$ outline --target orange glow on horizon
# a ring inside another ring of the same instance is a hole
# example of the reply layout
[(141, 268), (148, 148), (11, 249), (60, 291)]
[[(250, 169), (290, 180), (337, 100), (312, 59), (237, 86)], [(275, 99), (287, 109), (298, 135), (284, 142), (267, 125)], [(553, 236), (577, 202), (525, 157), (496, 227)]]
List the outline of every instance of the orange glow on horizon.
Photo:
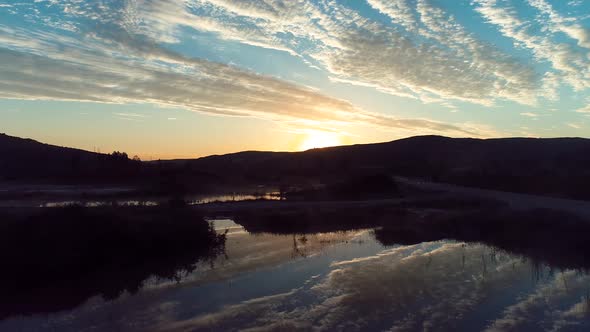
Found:
[(318, 131), (309, 131), (304, 141), (300, 145), (300, 150), (307, 150), (317, 148), (321, 148), (333, 146), (342, 145), (342, 141), (340, 137), (337, 133)]

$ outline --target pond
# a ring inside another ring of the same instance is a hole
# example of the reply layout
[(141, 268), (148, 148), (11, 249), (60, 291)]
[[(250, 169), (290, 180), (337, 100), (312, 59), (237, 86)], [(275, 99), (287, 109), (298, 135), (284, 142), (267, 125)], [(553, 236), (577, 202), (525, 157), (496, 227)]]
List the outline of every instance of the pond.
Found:
[[(177, 281), (149, 279), (136, 294), (125, 293), (115, 300), (107, 301), (98, 296), (88, 299), (84, 304), (67, 311), (10, 317), (0, 322), (0, 331), (112, 331), (287, 330), (409, 331), (420, 330), (511, 331), (577, 331), (590, 329), (590, 276), (582, 270), (559, 269), (487, 245), (444, 240), (406, 245), (383, 245), (375, 234), (380, 230), (371, 229), (305, 234), (248, 233), (244, 228), (228, 219), (218, 219), (213, 221), (219, 232), (227, 232), (225, 253), (207, 261), (199, 262), (197, 268)], [(60, 301), (56, 298), (42, 301)]]

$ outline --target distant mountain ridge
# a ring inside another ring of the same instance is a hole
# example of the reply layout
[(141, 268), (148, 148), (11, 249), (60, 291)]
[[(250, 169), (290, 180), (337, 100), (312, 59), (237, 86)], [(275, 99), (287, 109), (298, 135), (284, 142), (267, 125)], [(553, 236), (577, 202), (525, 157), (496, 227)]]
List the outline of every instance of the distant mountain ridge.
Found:
[[(552, 195), (577, 198), (590, 198), (590, 140), (582, 138), (506, 138), (492, 139), (452, 138), (440, 136), (417, 136), (383, 143), (364, 144), (316, 149), (300, 152), (277, 152), (249, 151), (191, 159), (141, 163), (144, 175), (156, 172), (173, 174), (173, 180), (181, 182), (184, 177), (192, 177), (197, 184), (204, 175), (209, 179), (223, 183), (266, 184), (300, 183), (312, 178), (327, 181), (332, 178), (349, 174), (366, 173), (384, 173), (424, 178), (432, 180), (485, 188)], [(97, 176), (96, 172), (108, 172), (107, 178), (114, 181), (132, 178), (130, 168), (121, 161), (115, 161), (107, 155), (69, 148), (64, 148), (0, 134), (0, 179), (17, 180), (32, 178), (72, 179), (71, 173), (81, 176)]]

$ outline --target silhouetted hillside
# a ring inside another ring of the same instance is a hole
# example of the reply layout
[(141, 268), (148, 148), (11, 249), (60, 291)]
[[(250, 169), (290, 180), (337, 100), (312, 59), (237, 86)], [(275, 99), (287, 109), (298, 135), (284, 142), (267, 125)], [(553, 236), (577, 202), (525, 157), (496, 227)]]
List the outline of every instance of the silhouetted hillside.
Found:
[(133, 179), (140, 171), (141, 165), (139, 161), (129, 159), (125, 153), (116, 152), (112, 154), (102, 154), (76, 149), (44, 144), (31, 139), (24, 139), (0, 134), (0, 180), (9, 181), (29, 181), (69, 183), (116, 182), (127, 182)]
[(314, 183), (336, 183), (345, 178), (377, 174), (388, 174), (423, 178), (431, 180), (484, 188), (586, 199), (590, 199), (590, 140), (579, 138), (536, 139), (528, 138), (485, 139), (451, 138), (436, 136), (419, 136), (385, 143), (345, 146), (310, 150), (303, 152), (265, 152), (249, 151), (223, 155), (216, 155), (197, 159), (175, 160), (142, 163), (117, 156), (95, 153), (43, 144), (35, 141), (0, 135), (0, 180), (38, 180), (99, 182), (104, 181), (118, 182), (131, 181), (142, 184), (148, 180), (167, 190), (176, 192), (193, 191), (199, 186), (272, 184), (281, 187)]
[(484, 139), (454, 138), (435, 136), (419, 136), (385, 143), (347, 146), (308, 150), (304, 152), (293, 153), (244, 152), (219, 156), (212, 156), (184, 162), (194, 169), (237, 178), (246, 181), (273, 181), (277, 183), (287, 183), (313, 177), (328, 181), (344, 175), (372, 174), (386, 172), (391, 174), (424, 178), (431, 180), (485, 188), (579, 198), (590, 198), (590, 140), (578, 138), (537, 139), (531, 138)]

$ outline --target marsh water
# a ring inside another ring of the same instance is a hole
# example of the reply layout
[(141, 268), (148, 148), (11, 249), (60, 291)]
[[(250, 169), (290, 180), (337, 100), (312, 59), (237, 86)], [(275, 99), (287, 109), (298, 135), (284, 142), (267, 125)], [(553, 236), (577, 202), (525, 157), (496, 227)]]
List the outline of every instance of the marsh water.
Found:
[[(125, 293), (116, 299), (108, 301), (96, 295), (75, 308), (66, 311), (13, 316), (0, 321), (0, 331), (133, 331), (266, 330), (280, 329), (285, 330), (412, 331), (416, 330), (515, 331), (581, 331), (590, 329), (590, 276), (583, 271), (556, 268), (482, 244), (445, 240), (404, 245), (385, 245), (378, 241), (377, 230), (369, 229), (309, 234), (291, 234), (249, 233), (241, 226), (228, 219), (213, 220), (216, 229), (227, 234), (225, 253), (197, 264), (197, 268), (189, 273), (180, 273), (176, 280), (147, 279), (142, 289), (134, 294)], [(58, 297), (41, 301), (61, 301)]]
[[(0, 207), (44, 207), (48, 208), (65, 207), (75, 205), (87, 207), (116, 206), (156, 206), (168, 200), (161, 197), (135, 197), (110, 199), (100, 198), (82, 200), (78, 198), (72, 199), (68, 199), (54, 196), (52, 197), (45, 197), (22, 199), (24, 198), (0, 200)], [(211, 203), (236, 202), (242, 201), (265, 200), (269, 201), (281, 199), (279, 192), (271, 191), (260, 193), (242, 193), (230, 194), (208, 195), (189, 195), (185, 197), (186, 205), (198, 205)]]

